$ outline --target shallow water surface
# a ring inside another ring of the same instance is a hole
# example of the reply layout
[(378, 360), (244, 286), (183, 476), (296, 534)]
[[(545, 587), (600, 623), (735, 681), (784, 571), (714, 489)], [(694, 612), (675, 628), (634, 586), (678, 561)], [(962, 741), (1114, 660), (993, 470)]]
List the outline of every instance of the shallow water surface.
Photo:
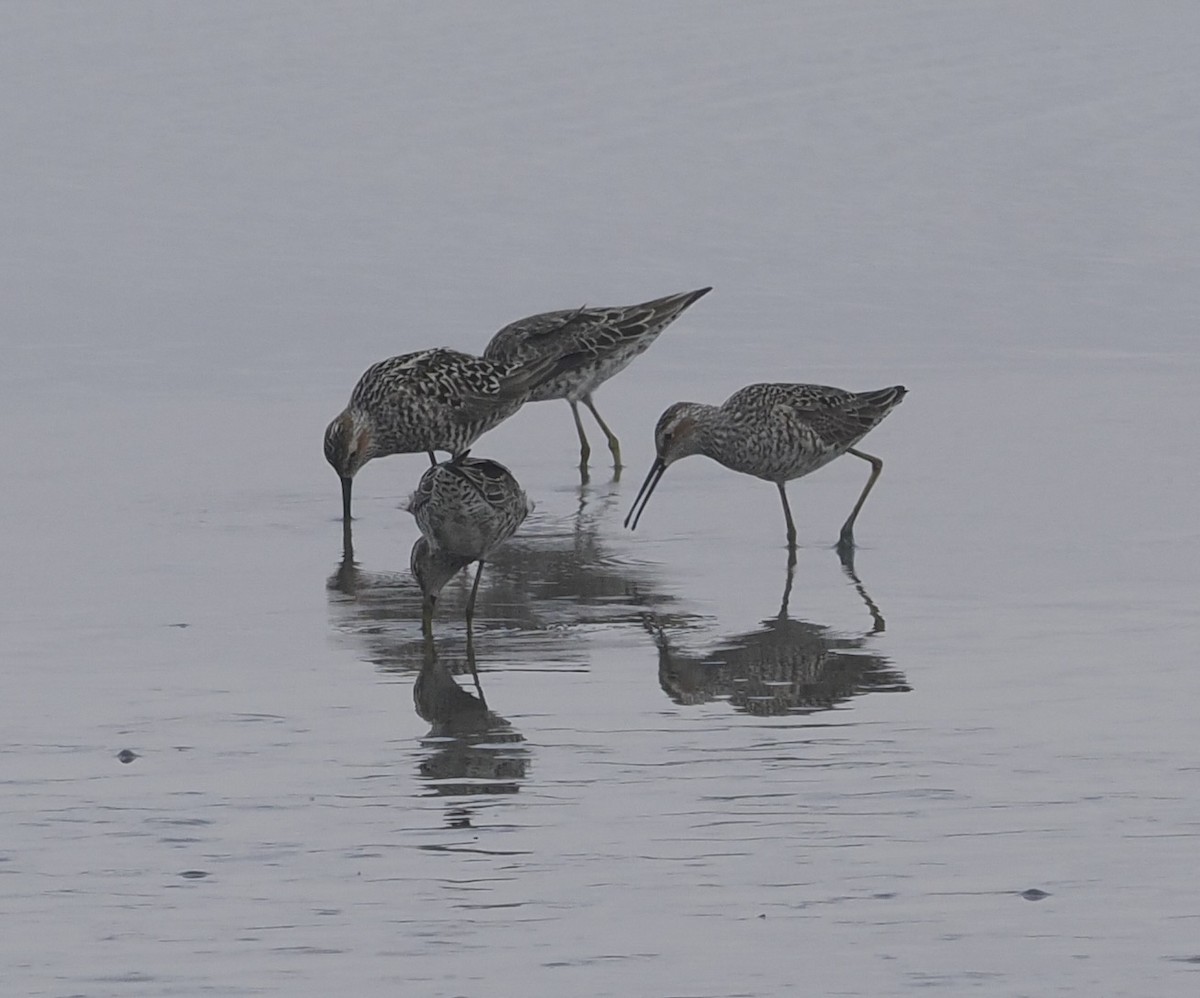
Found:
[[(13, 289), (0, 304), (12, 340), (0, 378), (6, 483), (0, 494), (3, 839), (4, 987), (20, 995), (895, 995), (936, 987), (953, 994), (1192, 995), (1200, 963), (1196, 804), (1200, 533), (1195, 522), (1197, 379), (1194, 195), (1194, 15), (1128, 6), (908, 5), (498, 7), (284, 6), (8, 6), (1, 64), (13, 140), (0, 154), (20, 198), (2, 201)], [(575, 432), (564, 402), (530, 404), (474, 448), (510, 466), (538, 508), (484, 573), (473, 633), (461, 620), (470, 577), (448, 587), (427, 642), (407, 556), (417, 530), (402, 504), (427, 464), (423, 454), (374, 461), (359, 474), (350, 548), (319, 436), (369, 362), (436, 343), (476, 351), (501, 324), (539, 309), (629, 302), (712, 283), (717, 287), (596, 398), (628, 460), (618, 477), (596, 432), (590, 478), (580, 482)], [(788, 489), (801, 538), (791, 572), (776, 489), (696, 457), (669, 468), (635, 534), (620, 525), (651, 461), (654, 420), (674, 400), (719, 401), (744, 384), (783, 378), (865, 389), (903, 382), (910, 395), (861, 445), (885, 461), (846, 564), (832, 544), (870, 469), (848, 456)]]

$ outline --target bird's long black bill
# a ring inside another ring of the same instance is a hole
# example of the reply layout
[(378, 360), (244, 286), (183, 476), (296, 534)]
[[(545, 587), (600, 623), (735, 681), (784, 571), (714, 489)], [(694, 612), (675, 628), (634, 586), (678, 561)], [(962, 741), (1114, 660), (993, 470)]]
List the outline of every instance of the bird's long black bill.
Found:
[(666, 463), (660, 458), (656, 458), (646, 478), (643, 483), (623, 524), (631, 530), (636, 529), (638, 522), (648, 503), (650, 497), (666, 469)]
[(348, 523), (351, 518), (351, 496), (353, 479), (348, 477), (342, 477), (341, 482), (343, 509), (343, 520)]

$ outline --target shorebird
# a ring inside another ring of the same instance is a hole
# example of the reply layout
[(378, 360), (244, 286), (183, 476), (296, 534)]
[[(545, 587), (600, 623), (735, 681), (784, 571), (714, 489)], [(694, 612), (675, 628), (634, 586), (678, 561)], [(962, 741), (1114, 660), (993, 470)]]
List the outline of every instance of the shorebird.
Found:
[(408, 503), (408, 511), (412, 513), (422, 534), (412, 548), (410, 566), (423, 594), (423, 628), (428, 632), (431, 628), (434, 603), (445, 584), (458, 572), (473, 562), (479, 562), (466, 610), (466, 620), (470, 626), (483, 565), (497, 546), (512, 536), (533, 509), (533, 505), (508, 469), (492, 460), (461, 456), (428, 468)]
[(871, 475), (841, 531), (838, 549), (853, 550), (853, 528), (857, 517), (882, 468), (882, 459), (855, 449), (854, 445), (883, 419), (907, 394), (903, 386), (856, 393), (822, 385), (776, 384), (753, 384), (737, 391), (719, 406), (677, 401), (662, 414), (655, 428), (656, 457), (624, 523), (634, 529), (667, 466), (692, 454), (704, 454), (728, 468), (777, 484), (786, 519), (788, 547), (795, 550), (796, 532), (785, 489), (786, 482), (807, 475), (847, 452), (872, 464)]
[(504, 364), (440, 347), (393, 357), (370, 366), (356, 384), (347, 407), (327, 426), (324, 438), (324, 455), (341, 479), (344, 521), (350, 521), (352, 480), (364, 464), (377, 457), (425, 451), (436, 465), (435, 451), (445, 451), (456, 457), (464, 453), (478, 437), (515, 412), (541, 382), (574, 365), (578, 359), (551, 352), (523, 362)]
[(667, 325), (674, 321), (685, 309), (712, 289), (708, 287), (628, 306), (584, 308), (546, 312), (515, 321), (497, 332), (485, 349), (483, 357), (501, 364), (531, 363), (537, 359), (569, 353), (578, 361), (554, 377), (546, 379), (530, 392), (529, 401), (565, 399), (570, 406), (580, 442), (580, 469), (586, 469), (591, 450), (577, 408), (580, 401), (591, 413), (607, 440), (616, 470), (621, 469), (620, 441), (597, 412), (592, 396), (595, 390), (648, 348)]

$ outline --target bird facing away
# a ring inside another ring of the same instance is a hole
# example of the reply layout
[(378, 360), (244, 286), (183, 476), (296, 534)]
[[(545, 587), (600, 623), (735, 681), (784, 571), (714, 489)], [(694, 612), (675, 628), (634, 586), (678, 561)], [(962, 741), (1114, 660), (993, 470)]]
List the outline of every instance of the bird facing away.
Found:
[(635, 528), (657, 484), (671, 463), (693, 454), (704, 454), (730, 469), (776, 483), (785, 513), (789, 550), (796, 547), (796, 532), (785, 490), (786, 482), (807, 475), (847, 452), (871, 463), (872, 473), (841, 531), (838, 549), (853, 549), (853, 525), (882, 468), (882, 461), (853, 447), (902, 400), (907, 390), (901, 386), (857, 393), (818, 384), (754, 384), (738, 390), (719, 406), (677, 401), (662, 414), (655, 429), (656, 457), (624, 523)]
[(407, 507), (415, 518), (422, 535), (414, 544), (409, 564), (423, 594), (423, 628), (429, 632), (434, 604), (443, 587), (454, 575), (473, 562), (478, 562), (474, 583), (467, 603), (466, 618), (470, 626), (483, 565), (497, 546), (512, 536), (533, 509), (533, 505), (509, 470), (493, 460), (463, 456), (431, 466), (424, 474)]
[(503, 364), (440, 347), (393, 357), (370, 366), (356, 384), (347, 407), (327, 426), (324, 438), (324, 455), (341, 479), (344, 521), (350, 520), (352, 479), (365, 463), (377, 457), (426, 451), (435, 464), (434, 451), (445, 451), (454, 456), (463, 454), (478, 437), (515, 412), (541, 382), (574, 365), (577, 359), (549, 353), (523, 363)]
[(592, 396), (596, 389), (648, 348), (666, 327), (675, 320), (684, 310), (712, 289), (708, 287), (629, 306), (585, 308), (546, 312), (515, 321), (498, 331), (484, 350), (484, 358), (506, 365), (531, 362), (539, 358), (570, 353), (579, 361), (555, 377), (543, 381), (530, 393), (529, 402), (565, 398), (570, 406), (580, 442), (580, 469), (586, 469), (591, 451), (577, 407), (581, 401), (592, 414), (607, 440), (616, 470), (621, 469), (620, 442), (597, 412)]

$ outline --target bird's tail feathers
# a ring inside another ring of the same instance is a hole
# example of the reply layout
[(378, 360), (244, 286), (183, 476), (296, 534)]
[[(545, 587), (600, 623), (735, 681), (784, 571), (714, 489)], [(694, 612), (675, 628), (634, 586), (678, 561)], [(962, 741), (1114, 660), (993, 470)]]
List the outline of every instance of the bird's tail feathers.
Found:
[(622, 309), (618, 309), (603, 315), (602, 321), (623, 340), (636, 340), (652, 332), (657, 333), (674, 321), (687, 308), (710, 291), (711, 286), (696, 290), (667, 296)]
[(893, 408), (901, 402), (907, 393), (907, 388), (898, 385), (878, 390), (859, 393), (859, 398), (864, 408), (879, 410), (885, 413)]

